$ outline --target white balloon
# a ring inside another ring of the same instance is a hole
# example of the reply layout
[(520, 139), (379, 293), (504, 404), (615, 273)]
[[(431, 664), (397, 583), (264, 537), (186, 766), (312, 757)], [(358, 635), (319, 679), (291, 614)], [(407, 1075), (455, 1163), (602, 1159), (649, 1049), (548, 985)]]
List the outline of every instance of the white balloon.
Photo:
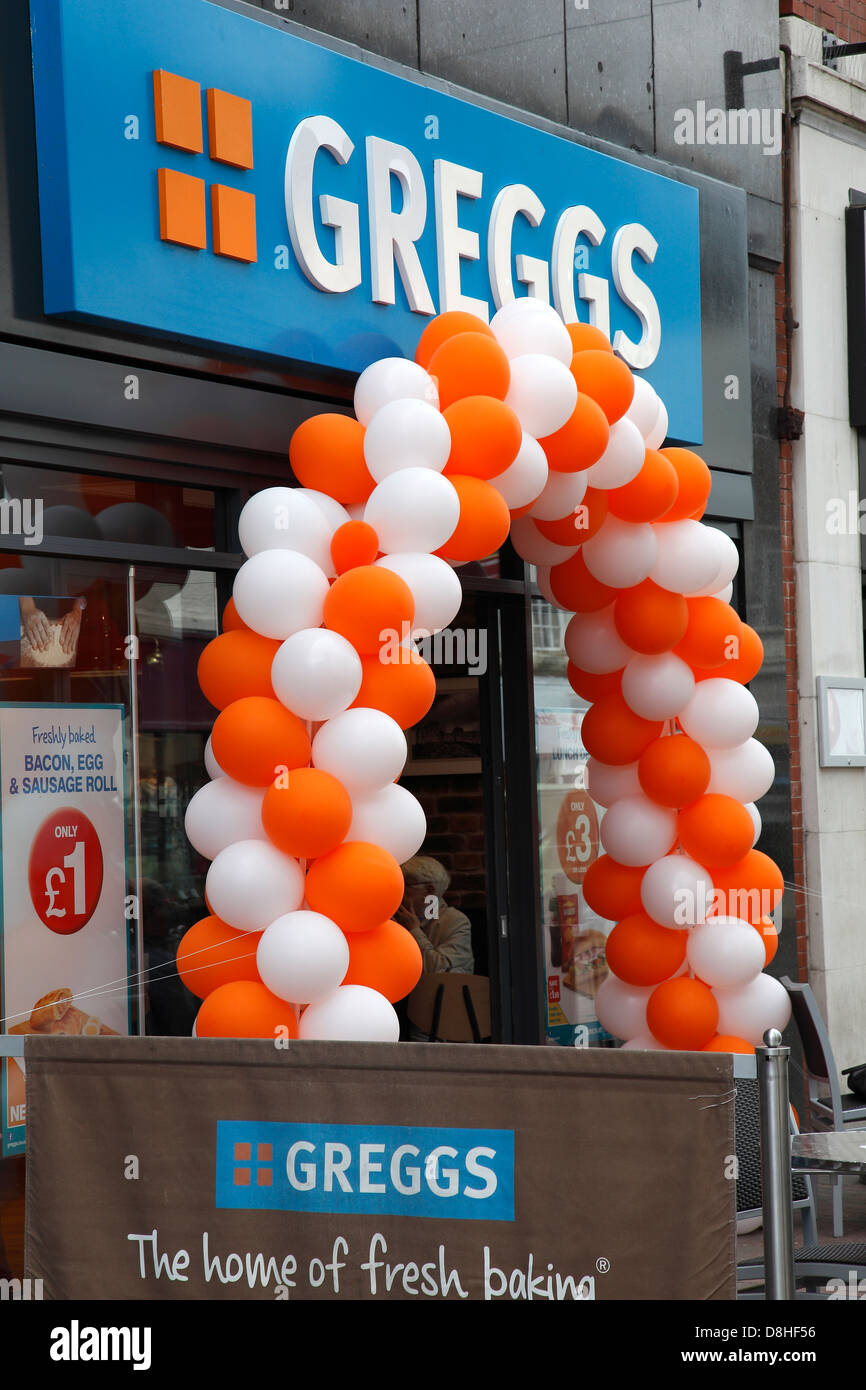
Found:
[(587, 569), (600, 582), (614, 588), (631, 588), (647, 578), (657, 558), (658, 545), (654, 529), (650, 524), (627, 522), (608, 513), (596, 534), (584, 543), (583, 554)]
[(696, 976), (712, 987), (735, 988), (745, 985), (760, 973), (765, 963), (765, 948), (759, 932), (747, 922), (734, 917), (717, 917), (697, 926), (690, 932), (687, 947), (687, 959)]
[(391, 401), (380, 409), (369, 422), (366, 428), (363, 445), (365, 460), (369, 471), (378, 484), (395, 472), (408, 468), (422, 468), (441, 473), (447, 463), (451, 447), (451, 437), (447, 422), (437, 409), (421, 400), (409, 398)]
[(381, 408), (392, 401), (410, 398), (416, 399), (438, 409), (439, 401), (436, 383), (426, 370), (413, 361), (399, 357), (381, 358), (369, 366), (361, 373), (356, 383), (354, 395), (355, 416), (365, 428)]
[(268, 841), (261, 820), (261, 808), (265, 789), (247, 787), (222, 774), (196, 791), (188, 804), (185, 815), (185, 829), (187, 837), (195, 850), (205, 858), (212, 860), (229, 845), (239, 839)]
[(610, 807), (621, 798), (643, 794), (638, 775), (638, 763), (634, 762), (620, 766), (604, 764), (591, 756), (586, 763), (587, 788), (593, 800), (603, 807)]
[(340, 780), (352, 798), (369, 794), (393, 782), (400, 774), (407, 758), (407, 739), (400, 725), (383, 711), (359, 706), (338, 714), (321, 725), (312, 741), (312, 765)]
[(549, 604), (561, 611), (570, 612), (574, 611), (569, 609), (557, 599), (552, 590), (550, 580), (551, 565), (536, 566), (536, 583), (540, 592)]
[(393, 783), (366, 795), (352, 797), (352, 820), (344, 841), (360, 841), (375, 844), (386, 850), (401, 864), (417, 854), (426, 837), (427, 829), (426, 817), (420, 802), (404, 787)]
[(724, 602), (730, 602), (733, 594), (733, 583), (728, 583), (724, 588), (712, 594), (713, 597), (717, 597)]
[(624, 417), (610, 426), (608, 442), (602, 455), (587, 471), (589, 485), (594, 488), (611, 489), (626, 485), (636, 477), (644, 463), (646, 446), (639, 430), (632, 420)]
[(743, 802), (756, 802), (768, 792), (775, 778), (775, 768), (772, 756), (767, 748), (756, 739), (752, 738), (734, 747), (708, 749), (711, 772), (707, 792), (717, 793), (730, 796)]
[(288, 550), (302, 553), (326, 571), (331, 565), (330, 548), (331, 530), (321, 508), (307, 495), (305, 489), (278, 486), (265, 489), (255, 494), (246, 502), (239, 517), (238, 528), (241, 547), (248, 558), (267, 550)]
[(259, 933), (279, 917), (300, 907), (304, 896), (304, 874), (297, 861), (284, 854), (271, 844), (255, 840), (236, 840), (215, 857), (208, 871), (205, 887), (207, 901), (213, 914), (235, 929)]
[(299, 1021), (299, 1037), (303, 1040), (326, 1040), (376, 1042), (398, 1042), (400, 1029), (399, 1020), (393, 1007), (385, 997), (376, 991), (360, 985), (343, 985), (326, 997), (310, 1004), (304, 1011)]
[(754, 734), (759, 718), (758, 706), (752, 693), (737, 682), (722, 678), (711, 678), (697, 683), (694, 693), (678, 717), (683, 730), (708, 751), (712, 749), (732, 749), (742, 744)]
[(637, 655), (631, 658), (624, 671), (622, 679), (622, 695), (629, 707), (641, 717), (652, 720), (675, 718), (688, 702), (695, 689), (694, 675), (688, 664), (672, 652), (657, 655)]
[(341, 985), (349, 966), (350, 955), (347, 939), (337, 924), (322, 914), (307, 910), (299, 910), (282, 915), (267, 926), (258, 944), (256, 955), (256, 965), (263, 983), (277, 997), (298, 1004), (306, 1004), (330, 994)]
[(595, 1004), (596, 1015), (603, 1028), (616, 1038), (627, 1041), (643, 1036), (648, 1032), (646, 1020), (646, 1006), (653, 988), (640, 988), (625, 984), (613, 975), (608, 975), (602, 982), (596, 993)]
[(363, 519), (377, 531), (380, 547), (384, 552), (433, 551), (441, 547), (452, 535), (458, 523), (460, 511), (459, 497), (451, 482), (441, 474), (427, 468), (410, 467), (393, 473), (377, 484), (367, 501)]
[(713, 906), (715, 889), (711, 876), (703, 866), (686, 855), (672, 854), (660, 858), (648, 867), (641, 880), (640, 893), (643, 908), (653, 920), (668, 928), (685, 928), (702, 923)]
[[(531, 508), (529, 515), (537, 520), (553, 521), (566, 518), (570, 514), (574, 515), (586, 492), (587, 482), (585, 472), (559, 472), (550, 469), (547, 483)], [(575, 523), (575, 540), (580, 541), (581, 537)]]
[(351, 519), (347, 508), (327, 494), (310, 488), (299, 489), (304, 497), (313, 502), (323, 515), (328, 525), (331, 534)]
[(659, 397), (649, 382), (635, 371), (634, 376), (634, 396), (624, 416), (635, 424), (644, 440), (651, 431), (657, 420), (659, 412)]
[[(529, 353), (552, 356), (569, 368), (573, 355), (573, 347), (571, 338), (558, 314), (550, 305), (531, 297), (523, 297), (504, 306), (492, 318), (490, 326), (500, 345), (510, 359)], [(520, 306), (516, 312), (512, 309), (513, 305)]]
[(616, 629), (613, 617), (614, 605), (610, 604), (607, 608), (588, 613), (576, 613), (569, 623), (565, 632), (564, 643), (568, 657), (578, 668), (593, 674), (602, 674), (620, 670), (635, 655), (634, 651), (623, 642)]
[(544, 537), (530, 516), (526, 515), (512, 520), (510, 538), (515, 551), (526, 562), (537, 565), (552, 565), (561, 563), (570, 558), (576, 551), (579, 546), (567, 547), (556, 543)]
[(659, 450), (666, 440), (669, 423), (668, 413), (663, 401), (659, 397), (658, 402), (658, 413), (655, 421), (651, 429), (645, 438), (646, 447)]
[(663, 1045), (657, 1042), (650, 1033), (645, 1033), (624, 1042), (621, 1050), (666, 1050)]
[(315, 627), (322, 623), (324, 602), (329, 589), (327, 576), (319, 566), (305, 554), (291, 550), (270, 549), (258, 552), (245, 562), (237, 573), (233, 587), (235, 605), (242, 620), (257, 633), (273, 639), (284, 639), (302, 628)]
[(754, 834), (752, 844), (753, 849), (762, 834), (762, 819), (759, 811), (754, 802), (745, 803), (745, 808), (751, 817), (754, 829)]
[(433, 634), (448, 626), (459, 610), (462, 600), (462, 589), (459, 578), (452, 567), (440, 557), (422, 551), (416, 552), (400, 552), (383, 556), (373, 563), (399, 574), (411, 591), (416, 605), (411, 633)]
[[(713, 992), (719, 1007), (718, 1033), (742, 1038), (756, 1046), (763, 1044), (763, 1033), (772, 1027), (783, 1031), (790, 1020), (791, 1006), (789, 997), (783, 985), (775, 978), (762, 972), (742, 987), (725, 989), (715, 988)], [(754, 934), (760, 939), (758, 931)]]
[(718, 569), (719, 553), (714, 539), (700, 522), (692, 520), (681, 520), (666, 523), (662, 521), (653, 525), (658, 541), (658, 557), (649, 577), (661, 587), (673, 592), (690, 595), (695, 594), (713, 579)]
[(321, 628), (308, 628), (295, 633), (284, 642), (275, 655), (271, 670), (272, 683), (277, 698), (302, 720), (328, 720), (348, 709), (357, 695), (361, 685), (363, 670), (360, 657), (353, 646), (340, 634)]
[(212, 746), (212, 738), (209, 736), (206, 743), (204, 753), (204, 761), (206, 770), (210, 778), (213, 780), (226, 775), (218, 763), (213, 753)]
[(600, 837), (604, 849), (618, 863), (635, 867), (649, 864), (666, 855), (677, 840), (677, 817), (676, 812), (651, 801), (641, 794), (620, 798), (607, 810), (601, 822)]
[(510, 510), (516, 510), (531, 503), (541, 495), (549, 476), (549, 466), (543, 449), (536, 439), (524, 431), (519, 452), (509, 467), (489, 481), (504, 499)]
[(554, 433), (566, 423), (574, 411), (577, 401), (577, 385), (568, 367), (556, 359), (537, 352), (531, 352), (511, 358), (511, 380), (505, 402), (517, 415), (523, 428), (537, 439)]
[(694, 596), (715, 595), (731, 581), (736, 573), (739, 565), (739, 555), (735, 544), (729, 536), (717, 528), (701, 523), (706, 541), (716, 547), (718, 565), (715, 573), (710, 581)]

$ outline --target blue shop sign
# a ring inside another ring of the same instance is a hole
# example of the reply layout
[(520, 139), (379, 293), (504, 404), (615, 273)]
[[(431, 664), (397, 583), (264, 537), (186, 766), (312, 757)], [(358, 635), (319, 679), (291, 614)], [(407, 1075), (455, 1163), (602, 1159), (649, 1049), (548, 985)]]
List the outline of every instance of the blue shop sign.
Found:
[(700, 443), (702, 427), (698, 192), (689, 187), (203, 0), (31, 0), (31, 11), (45, 311), (307, 364), (321, 371), (359, 371), (380, 355), (411, 355), (429, 315), (460, 307), (488, 319), (500, 304), (527, 292), (553, 303), (567, 321), (590, 321), (604, 327), (631, 368), (644, 372), (668, 405), (671, 438)]

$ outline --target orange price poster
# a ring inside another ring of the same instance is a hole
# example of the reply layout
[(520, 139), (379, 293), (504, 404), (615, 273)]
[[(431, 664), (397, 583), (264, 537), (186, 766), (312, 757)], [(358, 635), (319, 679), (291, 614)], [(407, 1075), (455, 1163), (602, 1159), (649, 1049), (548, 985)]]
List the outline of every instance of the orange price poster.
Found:
[[(129, 959), (129, 918), (138, 916), (127, 896), (124, 713), (121, 705), (4, 704), (0, 705), (0, 834), (2, 838), (2, 898), (0, 902), (0, 1015), (3, 1032), (14, 1035), (57, 1033), (97, 1035), (127, 1034), (130, 1030)], [(8, 1058), (2, 1070), (2, 1155), (24, 1152), (26, 1108), (23, 1062)]]

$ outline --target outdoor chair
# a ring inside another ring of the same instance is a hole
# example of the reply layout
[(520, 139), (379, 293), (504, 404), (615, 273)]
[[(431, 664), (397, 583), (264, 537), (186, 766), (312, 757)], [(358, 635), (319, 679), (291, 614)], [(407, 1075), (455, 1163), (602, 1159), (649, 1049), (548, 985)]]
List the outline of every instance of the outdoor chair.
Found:
[(491, 1042), (490, 986), (488, 977), (468, 973), (449, 972), (424, 974), (408, 999), (407, 1016), (410, 1024), (434, 1042)]
[[(812, 990), (808, 984), (796, 983), (784, 976), (781, 981), (791, 1000), (793, 1014), (802, 1045), (807, 1077), (807, 1091), (812, 1117), (811, 1125), (814, 1130), (843, 1130), (849, 1126), (866, 1127), (866, 1101), (850, 1092), (842, 1090), (839, 1071), (834, 1059), (827, 1029)], [(833, 1179), (833, 1235), (838, 1238), (844, 1234), (842, 1175)]]
[[(808, 1175), (794, 1171), (792, 1175), (792, 1208), (801, 1213), (804, 1244), (794, 1249), (795, 1298), (827, 1298), (824, 1288), (830, 1279), (841, 1279), (848, 1289), (852, 1271), (857, 1281), (866, 1277), (866, 1243), (838, 1242), (818, 1244), (813, 1187)], [(762, 1215), (762, 1188), (759, 1097), (757, 1077), (735, 1075), (735, 1145), (737, 1160), (737, 1215), (740, 1220)], [(738, 1289), (737, 1299), (764, 1299), (765, 1264), (763, 1257), (738, 1262), (737, 1285), (748, 1284), (753, 1287)], [(792, 1133), (798, 1132), (792, 1112), (789, 1125)], [(754, 1059), (736, 1058), (738, 1063), (754, 1063)]]

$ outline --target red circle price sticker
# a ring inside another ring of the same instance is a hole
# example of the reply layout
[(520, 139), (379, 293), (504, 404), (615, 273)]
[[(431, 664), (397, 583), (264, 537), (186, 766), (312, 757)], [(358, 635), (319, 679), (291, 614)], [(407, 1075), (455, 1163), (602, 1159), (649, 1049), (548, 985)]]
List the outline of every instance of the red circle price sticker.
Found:
[(556, 833), (558, 855), (561, 866), (569, 880), (577, 884), (581, 883), (590, 865), (598, 854), (598, 820), (595, 805), (587, 791), (574, 790), (566, 793), (558, 813)]
[(46, 926), (58, 934), (73, 934), (85, 926), (95, 910), (101, 894), (103, 879), (103, 856), (98, 834), (88, 817), (76, 807), (66, 807), (53, 812), (43, 823), (34, 837), (29, 860), (29, 889), (35, 911)]

